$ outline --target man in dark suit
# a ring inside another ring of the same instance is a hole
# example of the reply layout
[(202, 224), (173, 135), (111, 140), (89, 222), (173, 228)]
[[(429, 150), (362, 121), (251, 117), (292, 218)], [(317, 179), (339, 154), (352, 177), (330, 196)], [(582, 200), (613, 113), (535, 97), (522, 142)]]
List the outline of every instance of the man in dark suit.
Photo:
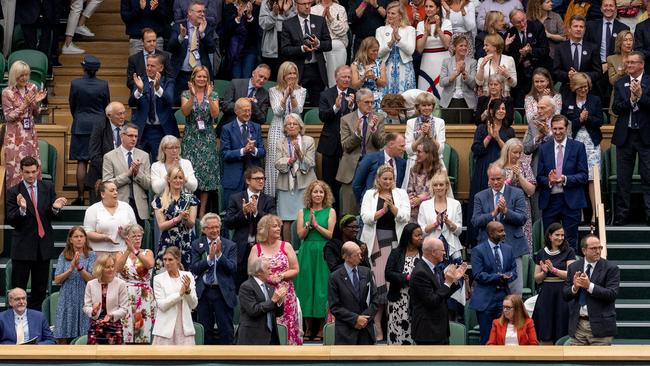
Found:
[[(505, 229), (506, 241), (511, 247), (517, 268), (518, 273), (522, 273), (523, 269), (522, 256), (529, 253), (528, 244), (523, 232), (523, 227), (527, 219), (527, 212), (525, 204), (525, 195), (521, 189), (505, 184), (505, 171), (499, 166), (492, 164), (488, 169), (488, 179), (490, 187), (476, 194), (474, 198), (473, 207), (472, 223), (478, 231), (477, 243), (482, 243), (488, 240), (489, 234), (486, 229), (490, 222), (496, 221), (502, 223)], [(523, 293), (523, 276), (519, 276), (510, 283), (510, 289), (512, 293), (519, 294)]]
[(323, 52), (331, 51), (332, 47), (330, 33), (324, 18), (320, 16), (309, 14), (313, 0), (296, 0), (297, 15), (284, 21), (282, 27), (280, 42), (281, 46), (280, 53), (285, 60), (294, 62), (297, 66), (300, 79), (300, 84), (308, 90), (309, 98), (309, 105), (314, 107), (318, 106), (320, 94), (329, 84)]
[(180, 96), (182, 91), (187, 90), (187, 84), (190, 79), (192, 71), (196, 66), (204, 66), (208, 68), (209, 75), (213, 75), (213, 69), (209, 57), (216, 50), (216, 46), (213, 35), (215, 29), (208, 25), (205, 15), (205, 7), (204, 3), (198, 0), (192, 0), (188, 9), (187, 20), (179, 22), (174, 22), (170, 36), (168, 48), (172, 55), (172, 65), (174, 69), (174, 77), (176, 81), (175, 88), (175, 105), (180, 105)]
[(121, 18), (125, 25), (126, 29), (126, 33), (129, 37), (129, 57), (143, 50), (143, 36), (145, 31), (153, 32), (153, 38), (154, 48), (163, 49), (163, 37), (157, 37), (156, 34), (162, 35), (165, 29), (171, 20), (172, 16), (171, 11), (172, 0), (143, 1), (139, 0), (121, 0), (120, 11)]
[(449, 334), (450, 336), (447, 302), (451, 295), (460, 288), (458, 280), (462, 278), (467, 268), (466, 263), (460, 266), (453, 264), (444, 269), (437, 265), (443, 262), (445, 254), (444, 244), (439, 238), (427, 237), (423, 243), (421, 260), (417, 261), (411, 275), (409, 286), (411, 317), (411, 335), (417, 345), (444, 345), (449, 344)]
[(56, 258), (57, 254), (54, 250), (54, 240), (52, 224), (52, 219), (67, 202), (64, 197), (55, 198), (55, 190), (50, 182), (38, 180), (39, 164), (35, 158), (29, 156), (21, 159), (20, 166), (23, 181), (8, 189), (6, 201), (7, 222), (14, 228), (12, 239), (11, 257), (12, 263), (12, 280), (11, 287), (27, 288), (31, 273), (31, 289), (30, 306), (35, 309), (39, 309), (47, 293), (50, 264), (50, 259)]
[(134, 87), (129, 98), (129, 106), (137, 108), (132, 118), (132, 122), (138, 126), (141, 136), (137, 147), (151, 154), (152, 162), (156, 160), (161, 139), (167, 135), (180, 136), (173, 112), (174, 82), (163, 74), (163, 57), (159, 54), (155, 54), (148, 57), (147, 62), (146, 78), (136, 74), (133, 75)]
[(319, 111), (319, 117), (323, 125), (317, 148), (317, 152), (321, 154), (322, 158), (321, 162), (322, 178), (331, 188), (336, 198), (335, 204), (338, 212), (338, 194), (340, 189), (340, 185), (336, 178), (340, 160), (343, 153), (340, 136), (340, 118), (356, 109), (355, 98), (355, 90), (349, 87), (351, 80), (351, 68), (347, 65), (340, 65), (335, 69), (336, 86), (327, 89), (320, 94)]
[(555, 115), (551, 121), (551, 128), (553, 135), (553, 140), (540, 145), (538, 157), (537, 184), (540, 190), (539, 199), (539, 206), (542, 211), (544, 230), (551, 224), (555, 222), (562, 222), (566, 239), (573, 248), (577, 251), (578, 227), (581, 216), (581, 210), (587, 206), (584, 193), (584, 189), (588, 182), (588, 167), (585, 146), (581, 142), (567, 138), (567, 131), (569, 124), (568, 119), (561, 115)]
[(646, 222), (650, 224), (650, 163), (650, 123), (647, 118), (650, 114), (650, 76), (644, 73), (644, 55), (638, 51), (633, 51), (626, 60), (626, 76), (620, 78), (614, 86), (614, 101), (611, 110), (619, 116), (616, 123), (612, 137), (612, 142), (616, 147), (617, 177), (618, 191), (614, 224), (620, 226), (626, 223), (630, 205), (630, 192), (634, 167), (638, 153), (639, 171), (644, 189), (643, 197), (646, 213)]
[(551, 64), (551, 59), (549, 55), (549, 42), (543, 24), (536, 20), (527, 20), (525, 11), (519, 9), (515, 9), (510, 14), (510, 21), (512, 26), (508, 31), (506, 35), (505, 45), (505, 53), (513, 57), (516, 65), (516, 70), (518, 77), (516, 86), (512, 92), (515, 108), (521, 108), (524, 106), (524, 99), (531, 89), (533, 71), (540, 66), (550, 70)]
[(378, 305), (377, 291), (370, 268), (359, 266), (362, 257), (360, 248), (355, 242), (345, 242), (342, 248), (342, 254), (345, 262), (343, 266), (329, 275), (328, 300), (331, 312), (335, 319), (335, 345), (375, 345), (374, 318)]
[(599, 90), (603, 105), (609, 105), (609, 100), (611, 93), (611, 89), (607, 72), (607, 63), (606, 58), (615, 53), (615, 45), (618, 33), (624, 30), (629, 30), (628, 26), (616, 19), (617, 13), (617, 9), (615, 0), (603, 0), (601, 6), (602, 18), (587, 21), (586, 26), (585, 41), (598, 46), (602, 73), (597, 91)]
[(471, 261), (474, 289), (469, 305), (471, 309), (475, 310), (480, 328), (480, 344), (486, 344), (491, 331), (492, 321), (502, 314), (502, 303), (505, 296), (509, 294), (509, 283), (515, 280), (518, 276), (516, 265), (511, 246), (505, 243), (506, 234), (503, 223), (491, 221), (487, 226), (488, 239), (475, 247), (472, 251)]
[(274, 291), (273, 287), (267, 284), (268, 280), (271, 275), (268, 262), (265, 258), (260, 257), (253, 260), (248, 271), (250, 278), (243, 283), (239, 291), (239, 301), (241, 309), (240, 324), (238, 330), (237, 345), (279, 345), (276, 317), (280, 316), (284, 313), (283, 303), (288, 287), (282, 286)]
[(571, 17), (570, 27), (567, 32), (569, 36), (568, 40), (559, 44), (556, 48), (555, 55), (553, 59), (553, 71), (554, 81), (558, 82), (562, 82), (562, 95), (570, 93), (569, 84), (570, 78), (577, 72), (585, 72), (591, 79), (593, 85), (597, 85), (599, 79), (602, 74), (602, 69), (599, 56), (599, 51), (598, 46), (587, 42), (583, 39), (585, 31), (585, 26), (586, 22), (584, 17), (580, 15), (575, 15)]
[(113, 150), (121, 145), (121, 127), (124, 126), (126, 113), (124, 105), (119, 102), (115, 101), (108, 104), (105, 110), (106, 114), (106, 121), (96, 125), (91, 134), (89, 142), (89, 151), (90, 165), (86, 181), (86, 185), (91, 187), (90, 201), (91, 205), (99, 200), (95, 192), (96, 184), (102, 179), (103, 169), (103, 158), (105, 154)]
[(155, 54), (161, 54), (164, 66), (164, 73), (169, 79), (173, 79), (173, 68), (171, 64), (171, 55), (170, 53), (157, 48), (157, 39), (156, 32), (150, 28), (144, 28), (141, 35), (142, 49), (128, 57), (127, 74), (127, 87), (132, 91), (134, 87), (134, 82), (133, 78), (134, 74), (141, 75), (146, 75), (146, 62), (149, 56)]
[[(260, 125), (265, 123), (270, 105), (269, 92), (264, 86), (270, 77), (271, 71), (269, 66), (265, 64), (259, 64), (254, 71), (250, 79), (236, 79), (232, 80), (230, 85), (225, 92), (220, 106), (223, 113), (221, 120), (227, 122), (232, 121), (235, 117), (235, 102), (241, 98), (246, 98), (250, 101), (252, 110), (251, 120)], [(220, 123), (217, 127), (217, 135), (220, 136), (222, 128), (225, 123)]]
[(247, 277), (247, 261), (252, 245), (256, 242), (257, 224), (264, 215), (276, 213), (276, 207), (274, 198), (263, 193), (265, 178), (265, 174), (264, 169), (258, 166), (252, 166), (246, 170), (245, 175), (247, 189), (230, 195), (226, 212), (224, 219), (224, 223), (229, 229), (234, 231), (232, 239), (237, 245), (237, 275), (235, 281), (237, 290)]
[(564, 298), (569, 304), (569, 325), (570, 345), (610, 345), (617, 332), (615, 304), (620, 284), (620, 271), (618, 266), (601, 257), (602, 246), (598, 237), (592, 234), (588, 234), (581, 240), (581, 247), (584, 258), (574, 262), (568, 267), (566, 280), (563, 292)]
[[(57, 38), (52, 38), (52, 35), (59, 23), (60, 14), (58, 10), (62, 7), (61, 0), (52, 0), (48, 1), (34, 0), (25, 0), (16, 5), (14, 23), (16, 25), (20, 25), (23, 32), (26, 47), (32, 49), (36, 49), (46, 54), (50, 58), (58, 56), (57, 42), (52, 43), (51, 39), (57, 40)], [(40, 38), (38, 36), (40, 29)]]
[[(636, 25), (634, 32), (634, 50), (643, 53), (645, 59), (646, 58), (650, 57), (650, 18), (649, 18)], [(650, 72), (650, 61), (645, 66), (645, 70)], [(645, 4), (648, 5), (647, 1)]]
[(362, 201), (365, 192), (373, 187), (377, 170), (380, 166), (386, 164), (391, 166), (396, 174), (395, 183), (397, 187), (401, 187), (405, 175), (406, 165), (406, 160), (402, 158), (405, 150), (405, 140), (403, 134), (388, 133), (385, 137), (386, 145), (382, 150), (365, 155), (360, 161), (353, 178), (352, 184), (352, 188), (358, 203)]
[(21, 288), (15, 288), (7, 292), (8, 300), (10, 308), (0, 313), (0, 344), (26, 344), (24, 343), (45, 345), (50, 344), (55, 344), (55, 340), (53, 334), (50, 329), (48, 322), (44, 314), (37, 310), (27, 309), (27, 293)]
[[(203, 326), (205, 330), (205, 344), (212, 345), (218, 344), (223, 345), (233, 345), (234, 335), (233, 321), (234, 309), (237, 303), (234, 279), (237, 269), (237, 247), (235, 243), (220, 236), (221, 220), (217, 214), (207, 213), (201, 218), (201, 227), (204, 235), (192, 242), (191, 259), (191, 269), (196, 278), (196, 291), (198, 299), (198, 320)], [(218, 328), (219, 338), (217, 339), (214, 334), (215, 319)]]
[(362, 41), (367, 37), (374, 37), (377, 28), (385, 25), (386, 7), (389, 1), (387, 0), (349, 0), (348, 15), (348, 19), (350, 23), (350, 29), (354, 37), (354, 41), (352, 54), (356, 54)]
[(239, 98), (235, 104), (235, 109), (236, 119), (224, 126), (221, 137), (221, 148), (220, 152), (224, 167), (224, 173), (222, 177), (222, 184), (224, 191), (224, 201), (227, 202), (230, 196), (234, 193), (240, 192), (244, 190), (244, 173), (246, 169), (252, 166), (261, 166), (261, 160), (265, 155), (265, 150), (261, 134), (261, 129), (259, 124), (251, 123), (252, 105), (248, 98)]

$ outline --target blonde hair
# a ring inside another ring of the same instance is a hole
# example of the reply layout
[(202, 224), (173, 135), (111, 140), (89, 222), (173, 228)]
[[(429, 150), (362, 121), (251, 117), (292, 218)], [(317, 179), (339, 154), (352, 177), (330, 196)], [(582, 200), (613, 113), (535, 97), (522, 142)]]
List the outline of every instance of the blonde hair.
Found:
[[(280, 66), (278, 70), (277, 79), (277, 88), (282, 92), (287, 86), (285, 79), (286, 74), (290, 72), (290, 68), (294, 69), (297, 76), (297, 80), (300, 80), (300, 76), (298, 74), (298, 69), (295, 63), (288, 61), (284, 61)], [(296, 83), (296, 88), (300, 87)]]
[(165, 163), (166, 157), (166, 155), (164, 151), (165, 149), (171, 146), (178, 146), (179, 148), (179, 155), (180, 157), (181, 147), (181, 141), (176, 137), (172, 135), (165, 135), (161, 140), (158, 151), (158, 161), (162, 163)]
[(632, 50), (634, 50), (634, 36), (632, 32), (630, 30), (626, 29), (618, 33), (618, 35), (616, 38), (615, 45), (614, 54), (621, 54), (621, 50), (624, 39), (628, 34), (632, 36), (632, 40), (633, 42), (632, 47), (633, 45)]
[(11, 66), (9, 71), (8, 80), (8, 87), (15, 87), (17, 83), (17, 79), (21, 76), (25, 74), (29, 75), (31, 71), (28, 64), (21, 60), (16, 60)]
[(164, 252), (163, 257), (168, 254), (172, 256), (178, 263), (179, 267), (179, 270), (184, 270), (184, 267), (182, 263), (182, 256), (181, 251), (178, 247), (174, 246), (169, 246)]
[(431, 105), (435, 108), (436, 103), (435, 102), (435, 97), (430, 93), (426, 92), (422, 92), (416, 97), (415, 102), (415, 107), (419, 114), (419, 107), (422, 105)]
[(334, 197), (331, 189), (328, 184), (321, 180), (315, 180), (308, 185), (304, 192), (304, 196), (303, 203), (306, 208), (312, 208), (312, 202), (311, 195), (316, 186), (321, 186), (324, 192), (323, 204), (323, 208), (331, 207), (334, 201)]
[(379, 48), (379, 42), (375, 37), (371, 36), (363, 39), (360, 44), (354, 59), (354, 63), (364, 66), (369, 65), (371, 62), (368, 57), (368, 52), (370, 48), (374, 46)]
[(373, 189), (375, 190), (375, 195), (376, 193), (377, 195), (380, 190), (380, 178), (384, 173), (389, 172), (393, 175), (393, 183), (391, 189), (395, 189), (395, 174), (393, 169), (390, 165), (386, 164), (385, 164), (381, 166), (377, 169), (377, 170), (375, 178), (373, 185)]
[(167, 183), (162, 194), (160, 195), (161, 207), (163, 211), (167, 209), (172, 201), (170, 185), (170, 182), (179, 172), (183, 174), (183, 178), (185, 183), (187, 182), (187, 178), (186, 178), (183, 170), (178, 165), (169, 170), (166, 176), (166, 181)]
[(434, 192), (433, 188), (434, 182), (439, 181), (444, 181), (446, 189), (445, 192), (445, 196), (449, 191), (450, 187), (450, 183), (448, 175), (446, 171), (447, 170), (441, 169), (433, 175), (434, 176), (429, 180), (431, 196), (433, 196), (433, 192)]
[(92, 274), (93, 278), (100, 279), (104, 270), (108, 265), (108, 261), (113, 261), (113, 264), (115, 264), (115, 259), (112, 255), (108, 254), (102, 254), (96, 259), (92, 270)]
[(256, 240), (260, 243), (265, 243), (268, 239), (268, 233), (273, 223), (277, 223), (281, 228), (282, 224), (282, 220), (278, 216), (271, 214), (267, 214), (261, 218), (257, 225)]
[(495, 34), (499, 31), (495, 28), (495, 23), (499, 20), (504, 20), (505, 22), (505, 17), (503, 13), (499, 11), (490, 11), (486, 14), (485, 23), (485, 30), (486, 34), (490, 35), (491, 34)]
[(195, 78), (198, 73), (202, 71), (206, 73), (207, 77), (206, 92), (207, 90), (207, 85), (211, 82), (210, 77), (210, 73), (207, 67), (202, 65), (198, 66), (196, 66), (192, 71), (190, 79), (193, 83), (195, 79)]
[(505, 142), (501, 150), (499, 159), (494, 163), (503, 169), (509, 162), (509, 156), (512, 149), (518, 146), (522, 148), (523, 153), (523, 145), (522, 141), (517, 138), (511, 138)]
[(570, 79), (570, 90), (574, 93), (577, 89), (586, 85), (589, 92), (592, 88), (592, 84), (591, 79), (586, 73), (580, 72), (576, 72)]
[(500, 35), (496, 34), (489, 34), (485, 37), (484, 42), (484, 44), (489, 44), (495, 47), (497, 52), (497, 53), (502, 54), (505, 46), (504, 40), (503, 39)]
[[(390, 11), (393, 8), (398, 8), (398, 12), (400, 16), (401, 21), (400, 22), (400, 27), (403, 27), (410, 26), (410, 23), (407, 16), (406, 12), (402, 3), (398, 1), (391, 1), (386, 7), (386, 12)], [(385, 24), (388, 24), (387, 20)]]

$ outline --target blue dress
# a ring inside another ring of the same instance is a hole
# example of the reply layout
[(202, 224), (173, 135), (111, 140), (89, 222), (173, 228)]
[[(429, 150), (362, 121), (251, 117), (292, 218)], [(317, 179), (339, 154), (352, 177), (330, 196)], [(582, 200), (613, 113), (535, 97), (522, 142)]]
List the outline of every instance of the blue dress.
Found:
[[(84, 298), (86, 283), (77, 270), (74, 270), (70, 275), (63, 283), (59, 291), (59, 298), (56, 315), (54, 334), (56, 338), (75, 338), (88, 333), (89, 323), (89, 319), (83, 311)], [(87, 272), (91, 272), (96, 259), (96, 253), (91, 251), (87, 257), (83, 256), (80, 258), (79, 262)], [(66, 260), (62, 253), (58, 259), (55, 276), (63, 273), (69, 269), (71, 265), (71, 261)]]
[(395, 45), (391, 50), (386, 62), (387, 83), (382, 94), (399, 94), (411, 89), (415, 89), (416, 87), (415, 74), (412, 60), (404, 64), (400, 56), (400, 51), (399, 47)]
[[(179, 222), (177, 225), (167, 230), (162, 231), (158, 245), (156, 259), (156, 271), (164, 268), (162, 259), (165, 251), (168, 247), (175, 246), (181, 250), (181, 261), (185, 269), (189, 269), (191, 264), (191, 243), (195, 238), (194, 227), (187, 227), (184, 222)], [(185, 207), (198, 206), (199, 200), (192, 193), (182, 193), (178, 201), (172, 200), (167, 208), (164, 212), (165, 220), (170, 220), (177, 216)], [(162, 208), (161, 198), (157, 195), (152, 203), (152, 207), (156, 210)]]

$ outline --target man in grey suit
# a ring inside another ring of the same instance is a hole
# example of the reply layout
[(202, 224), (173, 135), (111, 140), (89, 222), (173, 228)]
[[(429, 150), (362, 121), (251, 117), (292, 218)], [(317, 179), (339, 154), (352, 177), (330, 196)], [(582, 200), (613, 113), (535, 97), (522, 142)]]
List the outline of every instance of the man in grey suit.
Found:
[(261, 257), (255, 259), (249, 266), (248, 272), (251, 277), (241, 285), (239, 292), (239, 300), (241, 311), (237, 340), (237, 345), (279, 345), (279, 340), (276, 321), (276, 317), (281, 316), (284, 310), (283, 303), (288, 288), (281, 286), (275, 291), (267, 282), (271, 274), (268, 261)]
[[(506, 236), (505, 243), (511, 245), (517, 268), (517, 273), (522, 273), (522, 256), (529, 253), (528, 245), (522, 229), (527, 220), (525, 201), (525, 196), (522, 190), (516, 187), (505, 185), (505, 171), (499, 166), (493, 163), (488, 169), (488, 179), (490, 187), (478, 193), (474, 196), (472, 223), (478, 231), (477, 243), (487, 242), (488, 236), (486, 228), (491, 221), (498, 221), (504, 225)], [(511, 282), (510, 287), (511, 293), (522, 294), (523, 290), (523, 276), (518, 276), (515, 280)]]
[(383, 148), (385, 142), (384, 129), (384, 120), (383, 115), (373, 112), (374, 95), (369, 89), (363, 88), (357, 91), (355, 98), (358, 109), (342, 117), (340, 121), (340, 130), (341, 144), (343, 148), (343, 154), (337, 171), (336, 180), (342, 184), (339, 198), (340, 204), (340, 213), (345, 214), (359, 214), (359, 208), (352, 189), (352, 183), (358, 163), (362, 157), (369, 153), (377, 151)]
[(330, 275), (329, 280), (328, 300), (332, 314), (335, 318), (335, 345), (371, 345), (375, 344), (374, 318), (378, 304), (377, 291), (370, 268), (359, 266), (362, 257), (360, 248), (355, 242), (345, 242), (342, 248), (342, 253), (344, 264)]
[(240, 98), (247, 98), (251, 103), (251, 111), (252, 109), (251, 121), (260, 124), (264, 124), (266, 120), (268, 110), (270, 106), (269, 92), (264, 86), (271, 74), (271, 70), (269, 66), (265, 64), (260, 64), (253, 70), (251, 78), (247, 79), (233, 79), (223, 95), (221, 106), (221, 111), (223, 112), (222, 121), (217, 127), (217, 136), (220, 136), (222, 126), (235, 119), (235, 102)]
[(123, 125), (120, 133), (121, 141), (121, 145), (113, 150), (105, 154), (103, 160), (103, 169), (102, 180), (107, 181), (114, 182), (118, 189), (118, 200), (129, 203), (137, 215), (137, 220), (140, 225), (144, 227), (144, 220), (149, 218), (148, 203), (148, 191), (150, 188), (151, 172), (150, 167), (149, 154), (135, 147), (138, 140), (138, 127), (131, 123)]

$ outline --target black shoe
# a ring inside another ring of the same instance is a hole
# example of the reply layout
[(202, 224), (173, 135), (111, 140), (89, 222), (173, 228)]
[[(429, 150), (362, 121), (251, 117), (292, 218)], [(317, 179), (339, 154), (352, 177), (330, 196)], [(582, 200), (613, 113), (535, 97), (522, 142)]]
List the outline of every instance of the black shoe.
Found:
[(81, 197), (77, 197), (71, 204), (71, 206), (83, 206), (84, 204), (84, 199)]
[(54, 67), (61, 67), (63, 66), (58, 59), (53, 59), (51, 62), (51, 66)]

